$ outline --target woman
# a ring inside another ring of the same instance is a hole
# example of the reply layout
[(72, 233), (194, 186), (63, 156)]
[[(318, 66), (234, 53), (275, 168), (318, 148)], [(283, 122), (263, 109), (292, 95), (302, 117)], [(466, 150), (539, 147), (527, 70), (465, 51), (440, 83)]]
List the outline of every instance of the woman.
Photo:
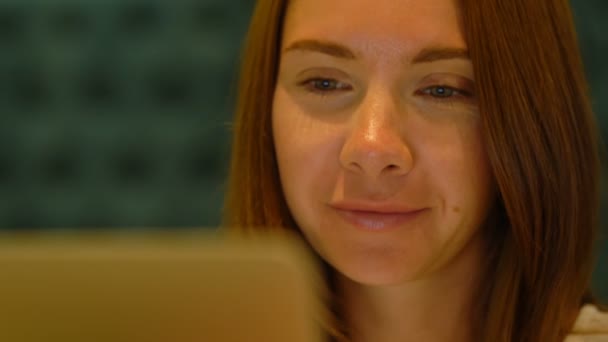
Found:
[[(593, 264), (592, 251), (597, 217), (599, 166), (596, 131), (567, 0), (525, 1), (477, 0), (259, 0), (251, 24), (242, 69), (225, 224), (245, 230), (275, 227), (297, 231), (327, 266), (327, 281), (334, 295), (329, 305), (336, 317), (330, 332), (334, 338), (355, 341), (562, 341), (570, 332), (583, 304), (591, 301), (589, 285)], [(592, 320), (605, 317), (588, 307)]]

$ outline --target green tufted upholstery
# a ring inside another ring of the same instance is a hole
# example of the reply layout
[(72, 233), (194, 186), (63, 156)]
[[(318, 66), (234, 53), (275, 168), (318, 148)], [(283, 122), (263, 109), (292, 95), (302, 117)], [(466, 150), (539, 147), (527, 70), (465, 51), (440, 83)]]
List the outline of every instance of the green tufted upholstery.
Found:
[[(591, 89), (591, 96), (597, 119), (603, 140), (607, 141), (608, 133), (608, 68), (606, 63), (608, 59), (608, 37), (607, 33), (608, 25), (606, 18), (608, 11), (608, 2), (604, 0), (571, 0), (580, 43), (585, 64), (586, 72)], [(598, 261), (593, 280), (594, 288), (604, 303), (608, 303), (608, 210), (608, 190), (605, 186), (608, 176), (607, 144), (603, 143), (603, 160), (604, 168), (601, 211), (600, 216), (601, 222)]]
[(14, 0), (0, 2), (0, 105), (3, 111), (0, 132), (0, 228), (55, 227), (196, 226), (217, 224), (228, 158), (230, 118), (238, 55), (252, 5), (250, 1), (224, 0), (185, 1), (65, 0)]

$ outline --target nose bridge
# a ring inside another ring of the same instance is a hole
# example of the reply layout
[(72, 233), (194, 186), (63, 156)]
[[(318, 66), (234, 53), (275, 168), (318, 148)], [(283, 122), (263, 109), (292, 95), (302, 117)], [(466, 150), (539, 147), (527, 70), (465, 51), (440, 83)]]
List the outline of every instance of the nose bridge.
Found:
[(366, 141), (373, 142), (386, 137), (387, 132), (381, 132), (387, 129), (397, 130), (398, 123), (395, 116), (397, 115), (397, 107), (395, 99), (391, 96), (389, 91), (382, 88), (377, 87), (368, 91), (364, 100), (359, 107), (355, 114), (353, 130), (359, 132)]
[(406, 118), (407, 113), (403, 113), (400, 109), (398, 97), (392, 93), (388, 87), (380, 84), (369, 88), (360, 104), (355, 111), (352, 118), (352, 126), (346, 138), (340, 157), (343, 167), (349, 170), (361, 173), (375, 178), (383, 174), (401, 175), (408, 172), (411, 167), (411, 154), (405, 140), (402, 123)]

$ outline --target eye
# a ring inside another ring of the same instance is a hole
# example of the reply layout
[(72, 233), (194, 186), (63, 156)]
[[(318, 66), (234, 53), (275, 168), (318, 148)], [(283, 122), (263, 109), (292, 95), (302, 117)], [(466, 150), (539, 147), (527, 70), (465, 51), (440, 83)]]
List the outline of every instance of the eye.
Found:
[(470, 92), (465, 90), (453, 88), (453, 87), (442, 85), (436, 85), (422, 89), (419, 93), (424, 96), (428, 96), (434, 100), (442, 102), (447, 102), (457, 100), (459, 99), (464, 100), (470, 100), (474, 95)]
[(342, 91), (351, 90), (352, 88), (349, 84), (341, 82), (337, 80), (328, 78), (312, 78), (305, 81), (301, 82), (301, 86), (305, 88), (309, 92), (323, 95), (328, 94), (334, 92), (338, 92)]
[(448, 98), (460, 93), (460, 91), (448, 86), (433, 86), (422, 90), (424, 94), (439, 98)]
[(433, 87), (427, 88), (425, 91), (426, 93), (435, 97), (449, 97), (453, 96), (456, 91), (453, 89), (448, 87), (440, 86), (435, 86)]

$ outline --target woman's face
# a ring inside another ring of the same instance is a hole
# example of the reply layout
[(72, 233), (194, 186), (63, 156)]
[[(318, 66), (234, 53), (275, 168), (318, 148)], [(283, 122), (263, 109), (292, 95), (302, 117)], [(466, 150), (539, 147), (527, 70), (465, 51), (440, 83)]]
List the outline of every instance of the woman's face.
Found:
[(281, 180), (288, 205), (297, 223), (313, 248), (337, 270), (352, 280), (366, 284), (398, 284), (430, 276), (479, 243), (478, 232), (494, 199), (493, 181), (480, 136), (480, 119), (475, 97), (473, 67), (467, 55), (454, 0), (292, 0), (288, 9), (283, 35), (279, 75), (273, 102), (272, 125)]

